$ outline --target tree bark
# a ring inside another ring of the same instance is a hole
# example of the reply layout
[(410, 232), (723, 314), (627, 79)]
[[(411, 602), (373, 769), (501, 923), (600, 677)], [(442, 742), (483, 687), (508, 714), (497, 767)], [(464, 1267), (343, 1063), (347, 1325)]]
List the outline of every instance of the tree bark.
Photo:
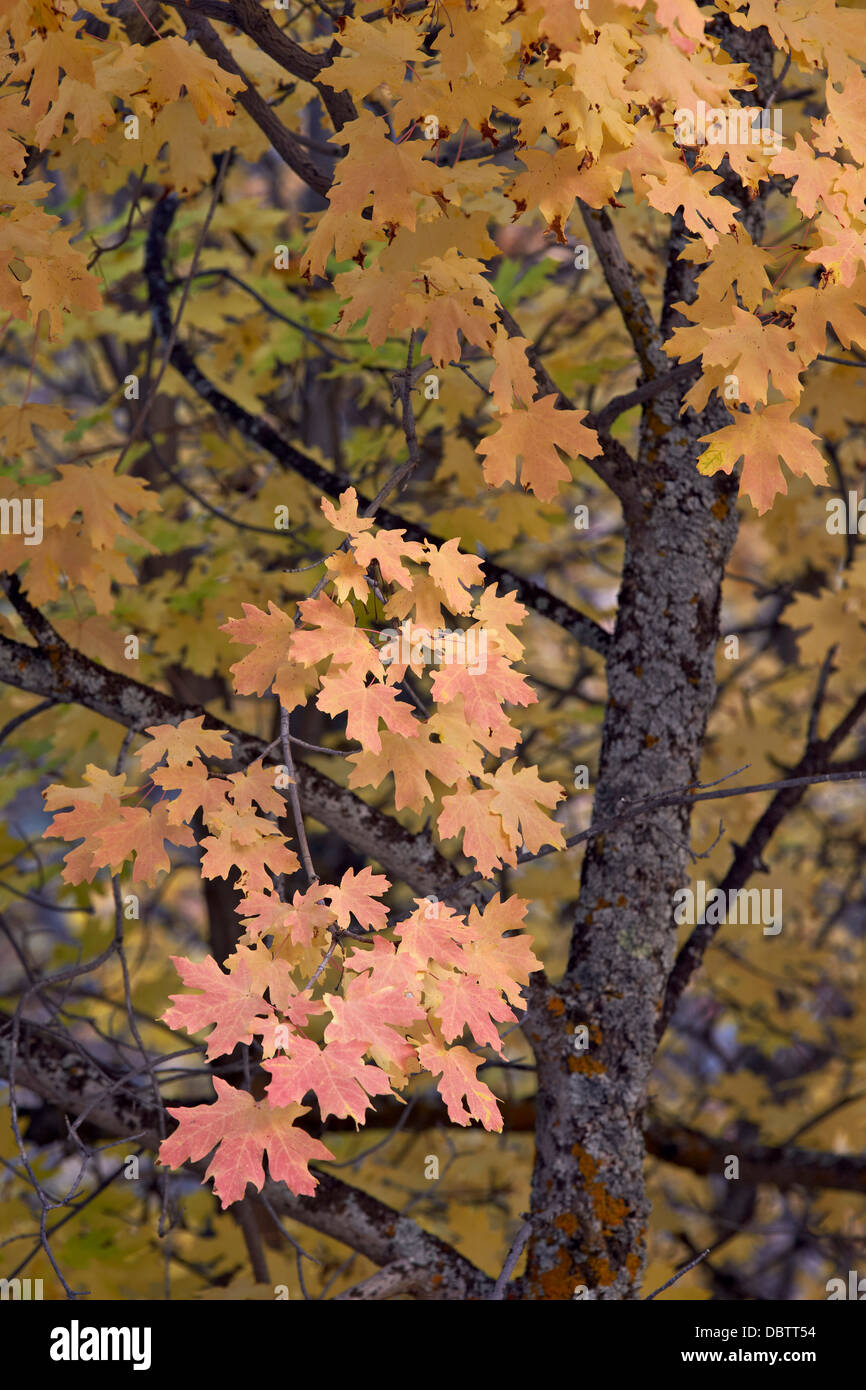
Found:
[[(644, 1185), (644, 1107), (656, 1046), (657, 1022), (677, 941), (671, 902), (686, 873), (690, 810), (679, 806), (662, 809), (651, 823), (625, 824), (589, 843), (583, 864), (579, 899), (567, 970), (558, 988), (534, 989), (527, 1032), (538, 1064), (537, 1156), (531, 1206), (535, 1221), (523, 1291), (525, 1299), (570, 1299), (581, 1285), (588, 1299), (617, 1300), (637, 1298), (644, 1266), (648, 1205)], [(679, 419), (680, 393), (676, 389), (660, 395), (646, 408), (633, 488), (626, 506), (626, 550), (617, 622), (608, 663), (608, 699), (593, 817), (615, 815), (621, 801), (640, 798), (697, 780), (703, 735), (715, 695), (715, 653), (724, 567), (736, 536), (736, 480), (722, 475), (707, 479), (696, 472), (699, 436), (723, 424), (727, 412), (717, 405)], [(589, 1047), (574, 1050), (574, 1028), (588, 1028)]]

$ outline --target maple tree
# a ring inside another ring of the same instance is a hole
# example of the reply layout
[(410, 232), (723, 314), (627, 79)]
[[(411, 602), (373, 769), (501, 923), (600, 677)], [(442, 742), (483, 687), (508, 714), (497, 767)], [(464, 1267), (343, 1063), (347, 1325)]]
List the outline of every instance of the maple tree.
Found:
[[(287, 1289), (352, 1298), (638, 1299), (708, 1244), (716, 1252), (674, 1296), (809, 1297), (863, 1239), (863, 1031), (855, 1000), (863, 969), (861, 786), (866, 770), (862, 409), (856, 396), (866, 369), (866, 97), (859, 7), (769, 0), (440, 0), (284, 8), (247, 0), (7, 0), (0, 106), (4, 406), (0, 410), (0, 650), (3, 843), (0, 1068), (10, 1087), (9, 1202), (17, 1235), (74, 1198), (62, 1161), (83, 1151), (91, 1185), (78, 1224), (135, 1229), (125, 1256), (167, 1248), (183, 1296), (273, 1297), (269, 1260)], [(136, 1143), (157, 1218), (132, 1219), (104, 1161), (105, 1141)], [(30, 1255), (68, 1297), (89, 1245), (41, 1220)], [(726, 896), (757, 890), (761, 916), (674, 915), (674, 894), (699, 881)], [(414, 1177), (401, 1184), (363, 1130), (402, 1134)], [(468, 1193), (448, 1176), (451, 1159), (478, 1161)], [(212, 1219), (221, 1231), (220, 1269), (199, 1248)], [(99, 1290), (123, 1298), (129, 1284), (107, 1270)], [(498, 1205), (489, 1191), (496, 1163), (510, 1172)], [(788, 1242), (767, 1273), (766, 1232)], [(141, 1297), (164, 1286), (159, 1259)]]

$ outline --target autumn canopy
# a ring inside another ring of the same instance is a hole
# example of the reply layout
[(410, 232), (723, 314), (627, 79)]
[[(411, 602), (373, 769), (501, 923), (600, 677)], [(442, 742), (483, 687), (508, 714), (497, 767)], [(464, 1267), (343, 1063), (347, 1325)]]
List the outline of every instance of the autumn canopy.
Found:
[[(22, 1127), (28, 1097), (77, 1118), (88, 1146), (138, 1134), (187, 1298), (202, 1286), (198, 1201), (232, 1209), (255, 1280), (278, 1216), (321, 1237), (321, 1289), (373, 1280), (363, 1297), (505, 1297), (520, 1220), (516, 1298), (628, 1298), (709, 1240), (703, 1181), (742, 1140), (781, 1145), (803, 1120), (860, 1088), (863, 1042), (850, 1018), (865, 936), (848, 909), (864, 847), (852, 808), (862, 767), (864, 564), (858, 549), (866, 324), (866, 112), (862, 9), (792, 0), (447, 0), (309, 5), (253, 0), (0, 0), (0, 297), (4, 399), (0, 409), (0, 643), (4, 941), (2, 1076), (26, 1090), (3, 1151), (16, 1172), (15, 1217), (47, 1205)], [(737, 891), (763, 870), (788, 896), (779, 945), (756, 926), (677, 933), (672, 894), (697, 878)], [(361, 1153), (360, 1125), (416, 1132), (412, 1178), (332, 1169)], [(427, 1211), (423, 1164), (444, 1132), (487, 1169)], [(47, 1070), (62, 1024), (85, 1071), (76, 1099)], [(483, 1236), (473, 1227), (474, 1180), (498, 1191), (497, 1162), (511, 1169)], [(644, 1177), (645, 1158), (666, 1145), (683, 1187)], [(817, 794), (846, 848), (829, 848), (806, 807)], [(128, 1195), (107, 1190), (93, 1209), (109, 1226)], [(84, 1278), (66, 1230), (56, 1246), (71, 1280)], [(706, 1161), (685, 1141), (688, 1116), (704, 1134)], [(777, 1048), (813, 1048), (785, 1073)], [(809, 1136), (829, 1152), (840, 1138), (833, 1128)], [(829, 525), (827, 499), (841, 502), (845, 527)], [(362, 1263), (334, 1275), (346, 1245)], [(821, 1214), (851, 1229), (851, 1206)], [(679, 1049), (698, 1034), (706, 1059)]]

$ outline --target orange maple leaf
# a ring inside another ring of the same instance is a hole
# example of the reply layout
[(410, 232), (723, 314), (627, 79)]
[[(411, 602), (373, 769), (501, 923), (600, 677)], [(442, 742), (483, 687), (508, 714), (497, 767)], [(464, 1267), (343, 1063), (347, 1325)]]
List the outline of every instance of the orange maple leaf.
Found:
[(478, 557), (461, 553), (459, 539), (453, 538), (440, 546), (432, 546), (427, 542), (425, 559), (431, 579), (446, 596), (447, 605), (454, 614), (468, 614), (472, 608), (472, 599), (469, 589), (483, 580), (483, 568)]
[(191, 820), (198, 809), (202, 809), (205, 820), (219, 812), (224, 806), (230, 782), (217, 777), (209, 777), (204, 764), (197, 757), (192, 764), (172, 764), (154, 769), (150, 776), (154, 784), (175, 795), (166, 797), (165, 802), (169, 822), (173, 824), (184, 824)]
[(106, 459), (84, 467), (80, 465), (59, 465), (60, 480), (50, 485), (50, 515), (54, 525), (66, 525), (76, 512), (81, 513), (84, 532), (93, 548), (98, 550), (114, 547), (119, 537), (132, 535), (116, 512), (117, 507), (132, 517), (143, 510), (155, 511), (161, 508), (160, 498), (141, 479), (116, 473), (114, 459)]
[(825, 484), (828, 464), (816, 447), (819, 437), (791, 420), (792, 403), (767, 405), (760, 412), (738, 413), (734, 423), (699, 439), (708, 446), (697, 462), (701, 474), (711, 476), (720, 470), (729, 474), (739, 459), (744, 459), (740, 485), (742, 492), (750, 498), (759, 515), (767, 511), (778, 493), (787, 493), (787, 485), (779, 465), (781, 458), (796, 477), (805, 475), (818, 485)]
[(366, 570), (375, 560), (378, 564), (385, 582), (399, 584), (408, 589), (412, 589), (413, 577), (403, 563), (404, 558), (418, 562), (424, 559), (424, 547), (416, 542), (404, 542), (402, 530), (380, 529), (375, 535), (367, 533), (358, 536), (353, 543), (353, 553), (358, 564)]
[[(262, 812), (279, 816), (285, 814), (285, 799), (274, 786), (275, 769), (265, 767), (261, 758), (240, 772), (232, 774), (227, 778), (231, 788), (230, 795), (234, 806), (242, 812), (251, 810), (253, 801), (257, 804)], [(292, 784), (292, 779), (285, 777), (286, 785)]]
[[(69, 789), (54, 784), (46, 790), (46, 809), (72, 802), (72, 809), (55, 814), (51, 822), (43, 833), (43, 838), (57, 836), (66, 840), (83, 839), (84, 843), (69, 851), (64, 858), (63, 879), (72, 885), (92, 880), (99, 866), (94, 860), (95, 850), (94, 837), (114, 823), (123, 808), (118, 798), (110, 793), (101, 795), (98, 802), (86, 794), (90, 789)], [(50, 805), (49, 794), (54, 794)]]
[(530, 489), (543, 501), (552, 501), (562, 483), (571, 481), (571, 473), (559, 457), (557, 447), (573, 457), (594, 458), (602, 451), (596, 433), (581, 423), (587, 412), (555, 409), (557, 395), (551, 394), (531, 403), (526, 409), (513, 411), (502, 417), (499, 431), (482, 440), (476, 450), (484, 459), (484, 475), (491, 487), (516, 480), (518, 457), (521, 461), (521, 483), (525, 489)]
[(325, 994), (322, 999), (332, 1015), (324, 1034), (326, 1042), (347, 1042), (360, 1045), (362, 1050), (369, 1051), (377, 1063), (387, 1070), (393, 1069), (402, 1074), (415, 1055), (413, 1048), (399, 1030), (426, 1016), (418, 1002), (396, 987), (381, 988), (369, 974), (354, 975), (341, 996)]
[(244, 618), (227, 620), (219, 629), (229, 634), (232, 641), (256, 648), (231, 667), (236, 691), (240, 694), (264, 694), (271, 686), (284, 708), (290, 711), (306, 701), (308, 693), (317, 685), (317, 675), (306, 670), (295, 660), (289, 658), (289, 643), (295, 631), (293, 620), (269, 599), (267, 614), (252, 604), (242, 603)]
[(501, 816), (503, 828), (514, 850), (523, 844), (532, 854), (546, 844), (559, 848), (565, 843), (562, 827), (539, 809), (539, 805), (552, 809), (566, 796), (559, 784), (542, 782), (535, 767), (523, 767), (515, 771), (516, 759), (512, 758), (498, 768), (494, 774), (486, 774), (483, 781), (496, 792), (490, 807)]
[(510, 840), (504, 833), (501, 817), (494, 810), (495, 792), (491, 790), (477, 791), (468, 780), (459, 782), (454, 793), (443, 797), (442, 808), (437, 821), (438, 832), (443, 840), (463, 834), (463, 853), (474, 860), (483, 878), (490, 878), (493, 872), (507, 863), (514, 864), (515, 860)]
[(201, 873), (204, 878), (228, 878), (235, 866), (241, 869), (240, 886), (245, 892), (272, 890), (273, 884), (267, 869), (274, 874), (293, 873), (300, 867), (296, 854), (277, 837), (263, 837), (255, 844), (239, 844), (228, 832), (216, 836), (208, 836), (200, 842), (202, 850)]
[(332, 716), (343, 712), (347, 713), (347, 735), (375, 753), (381, 752), (381, 741), (378, 730), (380, 718), (394, 732), (407, 737), (416, 737), (419, 726), (408, 703), (400, 699), (395, 688), (375, 682), (366, 687), (356, 675), (341, 671), (337, 676), (325, 676), (316, 702), (319, 708)]
[(331, 659), (335, 667), (351, 666), (354, 674), (360, 678), (369, 671), (381, 676), (383, 669), (380, 658), (364, 631), (356, 626), (353, 610), (349, 604), (335, 604), (326, 594), (313, 599), (304, 600), (298, 605), (300, 613), (305, 622), (314, 625), (316, 630), (304, 629), (293, 631), (290, 641), (290, 649), (293, 660), (310, 667), (323, 660)]
[(443, 965), (460, 965), (464, 958), (459, 944), (465, 937), (465, 920), (446, 904), (428, 899), (416, 899), (416, 907), (412, 914), (394, 927), (394, 934), (401, 939), (400, 955), (407, 954), (415, 958), (419, 965), (424, 966), (431, 959)]
[(373, 526), (373, 518), (360, 516), (358, 512), (358, 500), (355, 488), (351, 487), (339, 495), (339, 508), (336, 508), (328, 498), (322, 498), (320, 505), (326, 518), (334, 529), (354, 537)]
[(478, 1046), (488, 1046), (503, 1056), (500, 1038), (494, 1021), (503, 1022), (514, 1021), (516, 1016), (504, 1001), (499, 990), (479, 985), (474, 979), (453, 971), (444, 972), (437, 969), (427, 975), (423, 996), (428, 1007), (439, 1019), (443, 1037), (449, 1042), (462, 1035), (467, 1026)]
[(165, 847), (165, 840), (183, 847), (193, 847), (196, 843), (194, 833), (188, 826), (173, 824), (169, 818), (170, 803), (159, 803), (150, 810), (144, 807), (120, 807), (109, 823), (90, 835), (94, 867), (109, 867), (113, 873), (118, 872), (126, 860), (135, 854), (132, 876), (133, 882), (154, 885), (160, 872), (169, 870), (171, 866)]
[(460, 774), (460, 763), (455, 751), (446, 744), (433, 742), (427, 727), (421, 724), (417, 736), (409, 740), (385, 730), (380, 733), (381, 750), (378, 754), (366, 749), (351, 755), (350, 761), (353, 765), (349, 777), (349, 787), (354, 788), (368, 785), (379, 786), (389, 774), (393, 774), (395, 787), (395, 806), (398, 811), (408, 806), (415, 810), (421, 810), (423, 803), (434, 796), (427, 778), (430, 773), (446, 785), (453, 786)]
[(198, 754), (219, 759), (231, 758), (232, 745), (225, 733), (203, 728), (205, 715), (180, 721), (177, 725), (165, 724), (149, 727), (144, 731), (151, 741), (137, 753), (143, 769), (153, 768), (165, 756), (169, 764), (189, 764), (198, 762)]
[(349, 925), (350, 917), (354, 916), (360, 925), (378, 930), (384, 925), (387, 918), (387, 907), (373, 896), (385, 893), (390, 887), (390, 881), (383, 875), (374, 875), (370, 867), (364, 867), (358, 874), (351, 868), (344, 873), (339, 887), (332, 885), (319, 885), (318, 896), (327, 899), (330, 903), (339, 927), (344, 928)]
[(487, 1085), (477, 1080), (476, 1071), (484, 1059), (474, 1055), (463, 1046), (446, 1047), (439, 1039), (422, 1044), (418, 1049), (418, 1057), (423, 1067), (433, 1075), (442, 1074), (437, 1088), (446, 1104), (449, 1118), (455, 1123), (465, 1127), (473, 1118), (480, 1121), (486, 1130), (499, 1133), (502, 1129), (502, 1118), (495, 1096)]
[(542, 963), (534, 956), (527, 935), (505, 936), (521, 926), (528, 907), (526, 900), (513, 897), (503, 901), (497, 892), (480, 914), (474, 905), (470, 910), (467, 926), (469, 939), (464, 946), (465, 961), (462, 968), (477, 977), (480, 984), (502, 992), (514, 1007), (525, 1008), (521, 995), (520, 986), (528, 983), (530, 974), (542, 968)]
[(537, 702), (537, 694), (499, 652), (487, 652), (481, 670), (481, 661), (475, 664), (478, 669), (455, 661), (447, 663), (435, 671), (432, 678), (432, 694), (438, 705), (449, 705), (458, 694), (463, 696), (465, 717), (470, 726), (490, 733), (508, 731), (503, 741), (507, 746), (513, 746), (517, 739), (502, 708), (503, 702), (526, 706)]

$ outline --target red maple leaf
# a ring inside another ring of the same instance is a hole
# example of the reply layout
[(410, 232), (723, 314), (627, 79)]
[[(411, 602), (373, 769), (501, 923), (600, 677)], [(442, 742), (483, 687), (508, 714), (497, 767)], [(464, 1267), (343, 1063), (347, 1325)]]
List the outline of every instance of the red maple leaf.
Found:
[(288, 1042), (288, 1056), (276, 1058), (263, 1064), (273, 1077), (266, 1090), (272, 1105), (282, 1106), (301, 1100), (309, 1090), (315, 1094), (321, 1115), (349, 1116), (362, 1123), (372, 1095), (392, 1095), (392, 1089), (387, 1075), (375, 1065), (363, 1063), (363, 1050), (359, 1044), (342, 1042), (329, 1043), (322, 1047), (300, 1034), (295, 1034)]
[(502, 1132), (502, 1118), (495, 1096), (486, 1084), (477, 1080), (476, 1072), (483, 1059), (474, 1055), (462, 1046), (448, 1048), (440, 1041), (435, 1039), (421, 1045), (418, 1049), (419, 1059), (423, 1067), (434, 1075), (442, 1073), (437, 1088), (446, 1104), (449, 1118), (455, 1123), (465, 1126), (474, 1118), (480, 1121), (487, 1131)]
[(329, 1150), (318, 1140), (295, 1127), (294, 1121), (309, 1110), (297, 1104), (282, 1108), (256, 1102), (249, 1093), (234, 1088), (218, 1077), (213, 1077), (218, 1099), (214, 1103), (188, 1107), (168, 1108), (168, 1114), (178, 1120), (178, 1127), (160, 1146), (159, 1161), (169, 1167), (179, 1167), (188, 1160), (197, 1161), (217, 1147), (205, 1177), (214, 1180), (214, 1192), (220, 1199), (223, 1209), (243, 1197), (249, 1182), (259, 1191), (264, 1183), (263, 1153), (267, 1151), (269, 1172), (272, 1179), (283, 1182), (297, 1195), (313, 1195), (318, 1181), (308, 1168), (309, 1161), (334, 1158)]
[(207, 1056), (211, 1058), (230, 1053), (238, 1043), (250, 1044), (254, 1034), (261, 1035), (276, 1017), (273, 1007), (266, 1001), (254, 978), (250, 964), (245, 954), (237, 953), (228, 961), (230, 973), (224, 973), (211, 955), (199, 962), (172, 955), (171, 959), (185, 986), (204, 991), (194, 995), (172, 995), (173, 1006), (163, 1015), (163, 1020), (170, 1028), (182, 1028), (191, 1035), (210, 1025), (216, 1025), (207, 1040)]

